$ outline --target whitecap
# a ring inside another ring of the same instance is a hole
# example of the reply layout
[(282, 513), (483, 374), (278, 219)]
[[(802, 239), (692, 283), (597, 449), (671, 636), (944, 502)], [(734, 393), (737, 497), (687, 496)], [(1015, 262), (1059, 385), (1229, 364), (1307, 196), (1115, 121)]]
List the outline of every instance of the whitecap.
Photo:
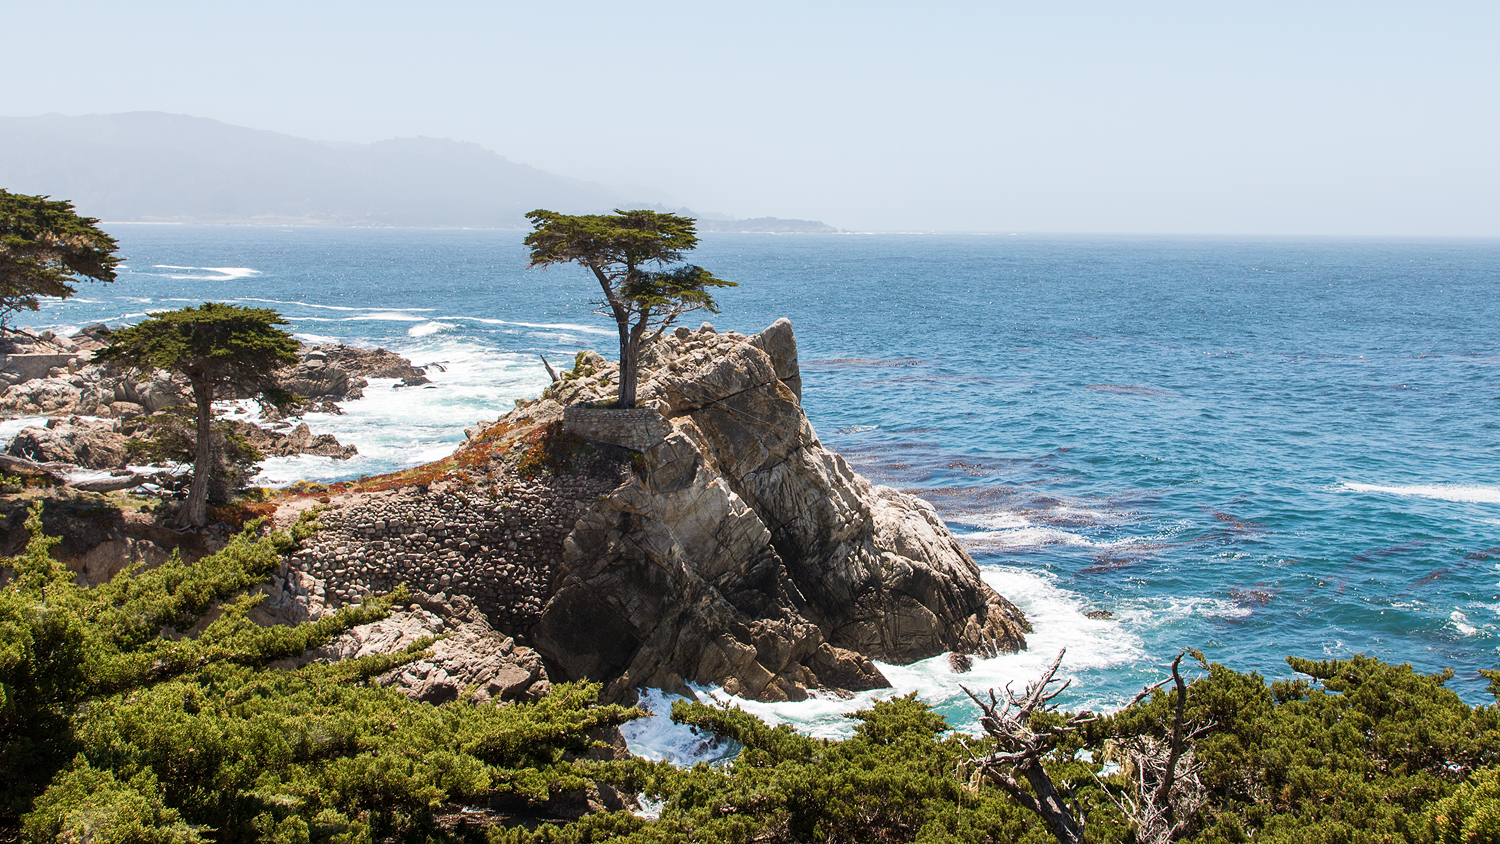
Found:
[(616, 336), (619, 331), (615, 328), (606, 328), (568, 323), (554, 323), (546, 324), (515, 321), (469, 316), (453, 316), (442, 319), (467, 319), (486, 324), (515, 326), (519, 327), (556, 330), (608, 336)]
[(1095, 539), (1082, 534), (1051, 527), (1035, 525), (1022, 515), (1003, 511), (970, 520), (987, 529), (967, 532), (954, 531), (954, 535), (966, 546), (993, 550), (1008, 550), (1055, 545), (1101, 549), (1149, 548), (1152, 544), (1169, 541), (1191, 525), (1184, 521), (1165, 526), (1154, 534), (1106, 539)]
[(456, 326), (446, 323), (435, 321), (430, 321), (409, 328), (407, 332), (409, 336), (416, 337), (424, 337), (455, 328)]
[(285, 305), (292, 305), (309, 308), (349, 312), (360, 311), (397, 311), (426, 312), (434, 310), (433, 308), (418, 307), (404, 308), (379, 308), (344, 306), (337, 306), (311, 303), (295, 300), (280, 300), (246, 297), (240, 297), (233, 300), (237, 302), (252, 302)]
[(338, 338), (325, 335), (321, 335), (303, 332), (296, 332), (293, 336), (305, 343), (312, 344), (322, 344), (335, 343), (339, 342)]
[(191, 275), (167, 274), (168, 278), (180, 280), (226, 281), (256, 276), (262, 274), (258, 269), (237, 267), (202, 267), (167, 265), (152, 265), (157, 269), (179, 270), (200, 273), (209, 272), (217, 275), (206, 276), (199, 274)]
[(1473, 636), (1479, 633), (1479, 628), (1469, 623), (1469, 620), (1466, 614), (1456, 608), (1450, 615), (1449, 620), (1457, 632), (1461, 635), (1467, 637)]
[(1348, 482), (1342, 482), (1337, 489), (1343, 491), (1362, 493), (1380, 493), (1402, 496), (1421, 497), (1463, 503), (1500, 503), (1500, 487), (1479, 485), (1459, 484), (1382, 485)]
[(389, 309), (384, 309), (347, 317), (336, 320), (343, 322), (374, 321), (390, 321), (419, 322), (424, 321), (426, 317)]

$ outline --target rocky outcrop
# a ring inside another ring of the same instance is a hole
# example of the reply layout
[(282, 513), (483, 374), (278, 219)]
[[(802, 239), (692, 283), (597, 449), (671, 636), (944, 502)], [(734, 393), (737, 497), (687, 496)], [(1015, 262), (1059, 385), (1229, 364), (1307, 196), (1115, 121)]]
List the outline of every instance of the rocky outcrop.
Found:
[[(375, 678), (381, 685), (398, 688), (412, 699), (438, 704), (462, 698), (471, 702), (533, 700), (546, 696), (551, 687), (541, 656), (494, 629), (469, 598), (439, 592), (434, 595), (417, 591), (408, 604), (395, 606), (386, 618), (348, 630), (327, 643), (296, 658), (273, 663), (274, 668), (293, 668), (313, 662), (332, 663), (365, 656), (400, 652), (424, 638), (439, 639), (426, 649), (426, 655)], [(334, 609), (324, 598), (330, 593), (322, 580), (285, 565), (252, 591), (263, 598), (251, 612), (250, 620), (262, 625), (295, 625), (325, 617)]]
[(354, 628), (307, 655), (315, 660), (330, 662), (402, 650), (424, 637), (442, 637), (428, 649), (429, 655), (377, 677), (378, 683), (400, 689), (410, 698), (439, 705), (462, 697), (470, 702), (534, 700), (546, 695), (551, 687), (542, 658), (532, 649), (517, 645), (513, 639), (495, 631), (467, 600), (420, 595), (411, 605), (394, 610), (386, 619)]
[(287, 431), (266, 428), (246, 422), (236, 421), (234, 425), (236, 433), (244, 437), (257, 451), (266, 456), (278, 456), (282, 457), (309, 454), (343, 460), (354, 456), (358, 449), (352, 445), (344, 446), (331, 434), (314, 435), (306, 422), (301, 422)]
[[(886, 685), (869, 658), (901, 663), (949, 652), (990, 654), (1024, 647), (1025, 619), (1017, 609), (982, 582), (977, 567), (927, 503), (893, 489), (872, 485), (820, 444), (800, 406), (796, 345), (790, 323), (783, 320), (753, 338), (682, 329), (653, 347), (638, 404), (659, 410), (672, 432), (638, 456), (632, 477), (581, 517), (565, 542), (557, 586), (532, 632), (531, 642), (567, 676), (606, 680), (616, 696), (645, 685), (683, 691), (685, 682), (714, 682), (739, 695), (768, 700), (799, 698), (815, 686), (854, 689)], [(614, 367), (590, 358), (588, 372), (556, 383), (538, 406), (518, 411), (517, 418), (545, 419), (558, 413), (552, 408), (608, 399)]]
[(318, 581), (318, 597), (333, 606), (403, 582), (422, 591), (472, 600), (500, 632), (523, 640), (545, 658), (553, 679), (590, 679), (606, 683), (606, 696), (627, 700), (641, 686), (691, 694), (688, 683), (715, 683), (734, 694), (765, 700), (802, 699), (811, 689), (858, 690), (888, 686), (874, 661), (906, 662), (948, 652), (984, 655), (1023, 647), (1026, 622), (1017, 609), (983, 583), (975, 565), (927, 503), (889, 488), (872, 485), (821, 445), (800, 407), (796, 342), (784, 320), (756, 337), (682, 330), (652, 346), (639, 399), (656, 421), (609, 419), (580, 425), (577, 409), (612, 397), (615, 369), (598, 355), (586, 352), (539, 400), (523, 404), (498, 422), (468, 429), (469, 442), (446, 463), (363, 482), (336, 494), (319, 520), (325, 527), (289, 563)]
[[(13, 333), (0, 335), (0, 344), (12, 349), (0, 363), (0, 415), (77, 415), (122, 418), (191, 403), (191, 391), (186, 379), (162, 371), (141, 376), (118, 366), (91, 363), (92, 352), (108, 342), (109, 329), (101, 324), (90, 326), (69, 338), (43, 332), (35, 337)], [(409, 360), (383, 349), (366, 350), (335, 343), (302, 348), (300, 362), (275, 373), (281, 388), (306, 398), (319, 410), (338, 410), (327, 403), (361, 398), (370, 378), (399, 378), (423, 382), (425, 369), (413, 366)]]
[[(121, 420), (74, 418), (49, 419), (43, 426), (23, 428), (5, 448), (5, 454), (40, 463), (62, 463), (93, 470), (112, 470), (124, 468), (131, 462), (130, 443), (150, 435), (150, 430), (140, 424), (144, 417), (134, 416)], [(257, 451), (266, 456), (291, 456), (307, 454), (347, 459), (358, 453), (356, 447), (341, 445), (333, 435), (314, 435), (305, 422), (281, 431), (238, 420), (227, 423), (235, 434), (245, 438)]]
[(426, 368), (413, 366), (407, 358), (381, 348), (370, 350), (339, 344), (320, 344), (305, 350), (305, 359), (321, 354), (327, 365), (339, 368), (354, 377), (367, 378), (416, 379), (425, 376)]

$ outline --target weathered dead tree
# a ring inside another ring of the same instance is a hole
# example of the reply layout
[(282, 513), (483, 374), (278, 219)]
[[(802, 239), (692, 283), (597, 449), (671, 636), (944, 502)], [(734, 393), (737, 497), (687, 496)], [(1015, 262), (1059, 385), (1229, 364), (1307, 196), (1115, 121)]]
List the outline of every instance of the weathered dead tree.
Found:
[(1130, 779), (1134, 793), (1113, 800), (1134, 825), (1138, 844), (1168, 844), (1186, 832), (1195, 813), (1207, 801), (1199, 776), (1205, 765), (1195, 755), (1195, 742), (1213, 728), (1213, 723), (1196, 724), (1186, 719), (1187, 685), (1179, 669), (1185, 650), (1172, 661), (1170, 678), (1143, 690), (1129, 705), (1135, 705), (1168, 683), (1173, 683), (1172, 714), (1167, 736), (1138, 735), (1116, 741), (1122, 774)]
[(1040, 816), (1061, 844), (1083, 844), (1085, 817), (1070, 784), (1057, 785), (1043, 766), (1043, 758), (1055, 751), (1063, 737), (1098, 717), (1088, 712), (1073, 715), (1065, 720), (1035, 720), (1036, 715), (1053, 712), (1058, 708), (1053, 702), (1072, 682), (1054, 679), (1065, 652), (1064, 648), (1041, 678), (1027, 685), (1023, 693), (1016, 696), (1007, 685), (1004, 700), (998, 699), (994, 690), (989, 690), (987, 701), (964, 686), (965, 693), (981, 707), (980, 725), (996, 742), (996, 749), (982, 757), (970, 749), (971, 782), (987, 781), (999, 787), (1020, 805)]
[(550, 377), (552, 382), (556, 383), (562, 380), (560, 375), (558, 373), (547, 360), (544, 355), (539, 354), (546, 370)]

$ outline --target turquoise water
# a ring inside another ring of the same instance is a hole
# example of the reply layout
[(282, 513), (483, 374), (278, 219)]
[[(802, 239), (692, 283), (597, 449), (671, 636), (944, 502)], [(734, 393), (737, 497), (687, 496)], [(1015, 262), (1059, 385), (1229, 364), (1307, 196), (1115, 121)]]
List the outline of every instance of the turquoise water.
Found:
[[(1500, 667), (1500, 426), (1500, 242), (996, 236), (708, 235), (694, 260), (742, 286), (724, 292), (715, 326), (752, 333), (784, 315), (795, 324), (803, 361), (806, 409), (821, 438), (873, 479), (928, 497), (966, 540), (989, 580), (1024, 606), (1038, 625), (1031, 653), (986, 662), (965, 680), (979, 686), (1023, 679), (1066, 645), (1076, 706), (1125, 700), (1180, 648), (1195, 647), (1231, 667), (1285, 677), (1285, 655), (1327, 658), (1363, 652), (1430, 671), (1453, 667), (1453, 686), (1474, 703), (1486, 699), (1478, 669)], [(614, 356), (613, 328), (591, 312), (592, 282), (576, 268), (526, 271), (520, 232), (200, 227), (113, 225), (129, 267), (116, 285), (84, 285), (77, 297), (20, 320), (37, 327), (74, 327), (212, 299), (277, 307), (302, 337), (382, 345), (446, 367), (432, 391), (395, 391), (381, 382), (344, 417), (312, 417), (313, 426), (360, 445), (362, 456), (347, 465), (307, 458), (268, 466), (272, 479), (349, 477), (433, 458), (462, 440), (462, 429), (546, 385), (538, 353), (557, 361), (586, 346)], [(955, 678), (936, 663), (889, 669), (899, 689), (915, 689), (957, 717), (965, 712)], [(821, 701), (761, 711), (821, 729), (845, 703)]]

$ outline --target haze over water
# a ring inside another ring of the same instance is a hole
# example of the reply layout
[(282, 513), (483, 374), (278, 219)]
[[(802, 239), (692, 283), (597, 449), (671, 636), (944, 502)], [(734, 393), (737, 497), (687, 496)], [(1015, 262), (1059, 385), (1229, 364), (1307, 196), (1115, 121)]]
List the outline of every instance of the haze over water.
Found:
[[(1003, 236), (707, 235), (692, 260), (741, 285), (721, 295), (717, 328), (752, 333), (785, 315), (793, 321), (801, 349), (805, 408), (820, 437), (872, 479), (927, 497), (964, 539), (992, 585), (1021, 605), (1036, 624), (1030, 652), (982, 662), (962, 679), (947, 673), (946, 660), (886, 669), (899, 691), (917, 690), (962, 724), (971, 719), (956, 683), (981, 687), (1029, 678), (1065, 645), (1074, 706), (1119, 704), (1160, 674), (1159, 666), (1186, 646), (1234, 668), (1287, 677), (1286, 654), (1328, 659), (1362, 652), (1429, 671), (1456, 669), (1451, 685), (1474, 704), (1487, 697), (1478, 669), (1500, 667), (1500, 425), (1500, 242)], [(560, 365), (585, 346), (616, 357), (613, 325), (590, 312), (594, 283), (579, 269), (526, 270), (520, 231), (292, 229), (112, 225), (128, 267), (113, 286), (83, 284), (77, 297), (19, 320), (35, 327), (73, 328), (214, 299), (277, 308), (302, 338), (386, 346), (421, 364), (447, 362), (429, 390), (396, 390), (377, 380), (343, 417), (309, 416), (309, 423), (361, 448), (347, 465), (316, 457), (268, 463), (267, 480), (348, 478), (434, 459), (453, 449), (474, 421), (494, 418), (547, 384), (537, 353)], [(820, 731), (838, 730), (852, 702), (828, 700), (754, 709)]]

